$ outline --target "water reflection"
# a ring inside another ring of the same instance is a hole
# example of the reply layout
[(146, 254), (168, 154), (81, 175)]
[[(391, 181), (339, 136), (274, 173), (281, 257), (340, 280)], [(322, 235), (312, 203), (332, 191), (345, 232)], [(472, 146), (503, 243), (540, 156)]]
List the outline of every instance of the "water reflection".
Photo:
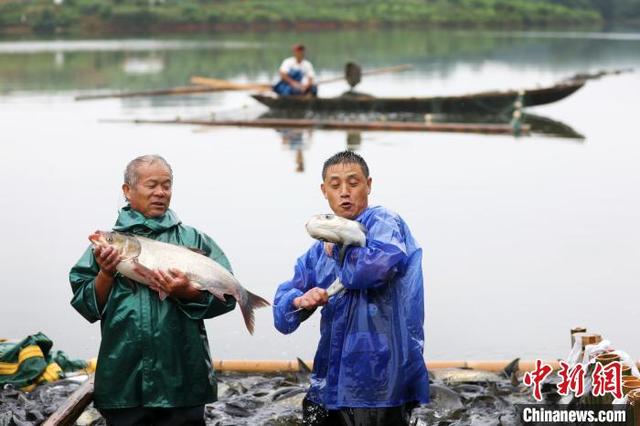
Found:
[[(301, 111), (268, 111), (256, 117), (243, 117), (243, 119), (289, 119), (329, 121), (370, 122), (411, 122), (436, 124), (441, 123), (484, 124), (492, 124), (513, 125), (513, 117), (509, 114), (432, 114), (396, 113), (387, 114), (377, 113), (312, 113)], [(536, 135), (569, 139), (578, 142), (582, 142), (586, 139), (585, 135), (574, 129), (571, 125), (553, 118), (541, 115), (524, 112), (519, 118), (520, 124), (529, 126), (531, 134)], [(349, 130), (346, 134), (346, 149), (359, 150), (362, 143), (361, 132)], [(298, 129), (289, 129), (288, 132), (303, 132)]]
[(357, 151), (360, 149), (362, 142), (362, 137), (361, 132), (347, 132), (346, 135), (346, 149), (353, 151)]
[(295, 170), (298, 174), (304, 172), (305, 168), (303, 151), (308, 150), (311, 144), (313, 131), (312, 129), (277, 129), (276, 131), (281, 136), (282, 146), (285, 150), (293, 152), (295, 155)]
[[(345, 146), (359, 150), (371, 165), (375, 179), (374, 202), (388, 206), (406, 217), (425, 252), (427, 358), (433, 359), (550, 358), (565, 354), (565, 330), (582, 323), (640, 354), (639, 343), (627, 340), (625, 325), (638, 319), (601, 300), (602, 282), (610, 283), (611, 291), (637, 298), (639, 215), (638, 197), (640, 150), (634, 138), (638, 75), (626, 74), (589, 82), (584, 89), (562, 101), (526, 111), (524, 119), (535, 131), (531, 137), (426, 133), (357, 133), (305, 130), (283, 135), (272, 129), (208, 128), (204, 134), (194, 126), (141, 126), (99, 122), (104, 118), (217, 118), (254, 119), (267, 110), (241, 92), (197, 96), (73, 102), (74, 94), (182, 86), (196, 73), (239, 81), (270, 81), (291, 41), (304, 39), (320, 78), (338, 76), (349, 59), (368, 69), (404, 63), (416, 64), (412, 71), (363, 79), (358, 91), (384, 96), (423, 96), (526, 87), (593, 70), (640, 66), (640, 44), (635, 40), (533, 35), (394, 31), (337, 31), (329, 33), (231, 34), (202, 36), (218, 42), (229, 39), (260, 47), (227, 48), (181, 40), (127, 46), (127, 39), (100, 48), (100, 40), (83, 49), (42, 41), (46, 48), (31, 52), (0, 49), (0, 93), (4, 119), (0, 155), (5, 186), (1, 201), (5, 231), (6, 297), (0, 297), (0, 324), (11, 324), (6, 333), (17, 337), (43, 329), (71, 353), (84, 357), (96, 356), (100, 327), (85, 324), (69, 306), (68, 268), (86, 246), (87, 231), (112, 224), (114, 210), (121, 205), (120, 187), (124, 161), (151, 151), (167, 157), (177, 170), (175, 208), (186, 222), (201, 226), (223, 246), (242, 281), (267, 294), (291, 274), (292, 261), (311, 244), (303, 229), (304, 219), (327, 208), (317, 189), (322, 161)], [(314, 356), (319, 318), (311, 319), (292, 337), (273, 333), (271, 311), (257, 312), (258, 333), (250, 339), (240, 332), (235, 316), (217, 318), (208, 324), (216, 358), (279, 359)], [(164, 68), (159, 73), (129, 74), (122, 68), (127, 58), (162, 58)], [(322, 96), (336, 96), (347, 89), (345, 82), (321, 87)], [(32, 267), (37, 253), (48, 253), (47, 261)], [(425, 120), (395, 114), (387, 120)], [(433, 115), (431, 120), (454, 121), (458, 118)], [(355, 115), (343, 118), (362, 120), (379, 118)], [(24, 316), (26, 300), (33, 315)]]
[[(310, 149), (313, 139), (313, 129), (275, 129), (281, 139), (283, 148), (287, 151), (294, 153), (295, 169), (296, 174), (305, 172), (305, 165), (304, 152)], [(361, 148), (362, 140), (361, 132), (345, 132), (346, 140), (346, 144), (345, 149), (357, 151)]]
[[(303, 37), (296, 33), (244, 33), (194, 36), (188, 38), (119, 40), (72, 40), (0, 42), (0, 91), (38, 90), (43, 91), (114, 89), (149, 89), (185, 85), (192, 75), (208, 75), (226, 79), (256, 81), (274, 81), (278, 67), (291, 42)], [(640, 54), (640, 43), (633, 37), (615, 37), (611, 34), (596, 38), (580, 38), (573, 33), (565, 36), (556, 33), (553, 39), (542, 33), (502, 33), (427, 31), (378, 30), (374, 31), (339, 31), (303, 34), (305, 44), (309, 46), (309, 57), (321, 78), (341, 75), (345, 62), (352, 61), (367, 69), (407, 63), (414, 64), (414, 70), (400, 74), (403, 81), (410, 82), (426, 78), (436, 82), (467, 69), (477, 73), (489, 65), (502, 64), (519, 73), (521, 81), (511, 87), (527, 87), (552, 74), (556, 76), (567, 76), (597, 67), (617, 68), (631, 66)], [(162, 60), (164, 67), (150, 78), (148, 74), (130, 74), (122, 65), (130, 57), (146, 57), (133, 52), (145, 52)], [(445, 86), (418, 84), (411, 88), (418, 95), (462, 93)], [(503, 80), (474, 80), (469, 81), (469, 91), (506, 88)], [(322, 94), (332, 92), (335, 85), (321, 87)], [(375, 79), (373, 85), (380, 93), (385, 89)], [(387, 88), (392, 96), (398, 88)], [(345, 88), (343, 83), (337, 90)]]

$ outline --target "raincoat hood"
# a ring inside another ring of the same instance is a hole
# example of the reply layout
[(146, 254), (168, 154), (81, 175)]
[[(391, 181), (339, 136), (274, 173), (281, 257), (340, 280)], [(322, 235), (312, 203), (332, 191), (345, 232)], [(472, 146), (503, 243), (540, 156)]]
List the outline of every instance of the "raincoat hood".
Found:
[(118, 217), (113, 229), (120, 232), (132, 232), (134, 229), (139, 230), (138, 228), (146, 228), (151, 231), (158, 233), (162, 232), (180, 224), (182, 222), (175, 213), (169, 208), (164, 215), (159, 217), (146, 217), (141, 213), (133, 208), (129, 205), (127, 205), (120, 209)]

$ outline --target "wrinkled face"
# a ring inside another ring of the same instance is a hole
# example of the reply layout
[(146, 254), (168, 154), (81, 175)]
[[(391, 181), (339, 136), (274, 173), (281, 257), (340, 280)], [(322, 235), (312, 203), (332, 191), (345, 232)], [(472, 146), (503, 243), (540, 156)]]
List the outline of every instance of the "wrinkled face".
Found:
[(325, 197), (328, 201), (330, 207), (335, 214), (341, 217), (352, 220), (358, 217), (368, 206), (368, 198), (371, 188), (371, 177), (366, 178), (359, 164), (352, 163), (331, 165), (327, 170), (324, 181), (321, 185), (321, 189)]
[(146, 217), (159, 217), (165, 214), (169, 207), (172, 193), (172, 180), (170, 172), (161, 162), (153, 162), (153, 163), (139, 165), (137, 169), (138, 179), (134, 185), (123, 184), (122, 188), (126, 199), (128, 200), (132, 208), (140, 212)]

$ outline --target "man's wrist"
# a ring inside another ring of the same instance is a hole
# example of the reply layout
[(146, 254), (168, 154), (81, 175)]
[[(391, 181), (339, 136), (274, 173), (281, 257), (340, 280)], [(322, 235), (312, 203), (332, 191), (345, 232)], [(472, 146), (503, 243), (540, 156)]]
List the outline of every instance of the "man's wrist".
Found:
[(104, 278), (112, 280), (114, 279), (115, 272), (111, 273), (104, 271), (106, 270), (100, 269), (99, 274), (100, 276), (101, 274)]
[(207, 298), (206, 292), (202, 291), (190, 286), (189, 288), (185, 289), (184, 293), (177, 298), (187, 301), (196, 302), (205, 302)]

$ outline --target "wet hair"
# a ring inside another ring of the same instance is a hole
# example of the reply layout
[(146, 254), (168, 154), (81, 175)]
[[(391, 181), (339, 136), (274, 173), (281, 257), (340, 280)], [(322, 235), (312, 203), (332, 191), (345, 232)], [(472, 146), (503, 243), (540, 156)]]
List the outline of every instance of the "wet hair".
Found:
[(339, 164), (356, 164), (360, 166), (366, 178), (370, 177), (369, 176), (369, 169), (367, 164), (363, 158), (358, 154), (354, 152), (349, 150), (344, 150), (346, 151), (339, 152), (335, 154), (325, 161), (322, 171), (322, 178), (324, 182), (328, 168), (331, 166)]
[(165, 159), (159, 155), (144, 155), (136, 158), (130, 161), (127, 165), (124, 174), (124, 183), (130, 186), (132, 186), (136, 184), (139, 178), (138, 169), (142, 164), (150, 165), (154, 163), (159, 162), (168, 169), (170, 176), (173, 181), (173, 176), (171, 167)]

